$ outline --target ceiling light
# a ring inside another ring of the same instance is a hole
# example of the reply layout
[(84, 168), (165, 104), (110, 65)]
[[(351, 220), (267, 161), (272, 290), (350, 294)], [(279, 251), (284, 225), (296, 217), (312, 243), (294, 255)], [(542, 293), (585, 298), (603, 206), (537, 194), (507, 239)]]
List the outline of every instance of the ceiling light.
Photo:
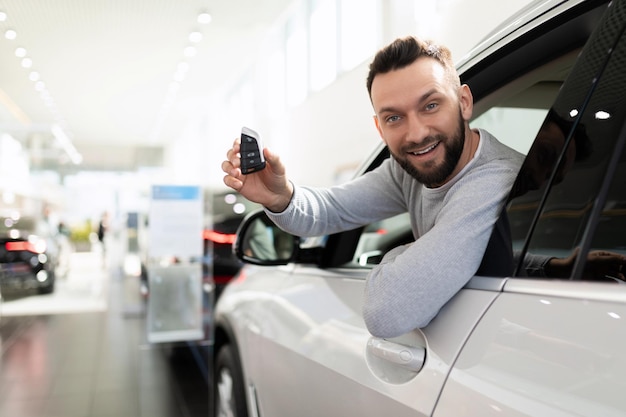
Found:
[(207, 24), (211, 22), (212, 20), (212, 16), (207, 12), (202, 12), (198, 15), (197, 20), (198, 22), (202, 24)]
[(180, 62), (177, 67), (177, 69), (173, 77), (174, 80), (178, 82), (182, 82), (184, 80), (189, 69), (189, 64), (186, 62)]
[(31, 68), (33, 63), (32, 64), (32, 59), (26, 57), (24, 58), (23, 58), (21, 62), (21, 66), (25, 68)]
[(45, 101), (50, 102), (52, 102), (52, 98), (48, 90), (42, 89), (40, 93), (40, 97)]
[(179, 82), (179, 83), (183, 81), (185, 79), (186, 73), (176, 72), (173, 77), (174, 81)]
[(0, 11), (0, 22), (3, 21), (5, 21), (7, 19), (7, 15), (6, 12), (2, 11)]
[(170, 83), (168, 90), (171, 94), (175, 94), (179, 91), (180, 87), (180, 86), (179, 82), (173, 81), (174, 82)]
[(184, 56), (187, 57), (193, 57), (196, 55), (197, 51), (195, 47), (191, 46), (187, 46), (184, 50)]
[(39, 73), (35, 71), (31, 71), (29, 75), (29, 79), (34, 82), (38, 81), (40, 77), (40, 75)]
[(41, 97), (44, 103), (49, 109), (51, 112), (55, 112), (55, 103), (51, 95), (49, 93), (47, 94), (42, 94)]
[(15, 49), (15, 56), (21, 58), (25, 57), (27, 54), (27, 53), (26, 49), (22, 47), (19, 47)]
[(193, 31), (195, 32), (191, 32), (189, 36), (189, 41), (193, 43), (197, 43), (201, 41), (203, 37), (202, 33), (198, 31)]
[(11, 40), (17, 39), (16, 38), (17, 36), (17, 32), (16, 31), (12, 29), (9, 29), (5, 31), (5, 38)]
[(577, 116), (578, 114), (578, 110), (576, 109), (572, 109), (569, 114), (572, 118)]
[(246, 208), (244, 204), (242, 203), (237, 203), (233, 205), (233, 212), (237, 214), (242, 214), (244, 213)]
[(182, 73), (186, 73), (189, 69), (189, 63), (182, 61), (184, 62), (180, 62), (177, 67), (177, 72)]

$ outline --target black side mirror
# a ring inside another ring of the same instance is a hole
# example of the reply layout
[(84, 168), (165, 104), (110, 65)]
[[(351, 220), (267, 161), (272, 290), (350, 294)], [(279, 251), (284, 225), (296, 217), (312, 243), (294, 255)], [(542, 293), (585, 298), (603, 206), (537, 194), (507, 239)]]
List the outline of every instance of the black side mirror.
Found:
[(251, 213), (242, 221), (238, 229), (235, 242), (233, 246), (233, 250), (237, 258), (245, 262), (260, 265), (284, 265), (293, 260), (299, 245), (299, 238), (292, 235), (280, 229), (271, 221), (263, 210), (259, 210)]

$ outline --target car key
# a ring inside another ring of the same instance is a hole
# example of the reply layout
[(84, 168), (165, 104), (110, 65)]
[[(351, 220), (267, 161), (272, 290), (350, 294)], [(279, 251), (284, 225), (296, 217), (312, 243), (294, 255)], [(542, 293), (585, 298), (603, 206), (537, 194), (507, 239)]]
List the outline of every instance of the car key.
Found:
[(259, 134), (253, 130), (243, 126), (241, 134), (241, 143), (240, 147), (241, 163), (241, 170), (242, 174), (248, 174), (265, 169), (266, 163), (263, 154), (263, 146)]

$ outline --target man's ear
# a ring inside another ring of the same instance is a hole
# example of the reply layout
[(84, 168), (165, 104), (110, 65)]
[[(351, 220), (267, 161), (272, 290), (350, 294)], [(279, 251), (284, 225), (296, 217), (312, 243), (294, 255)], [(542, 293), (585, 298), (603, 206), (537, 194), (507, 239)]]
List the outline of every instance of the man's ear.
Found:
[(383, 140), (384, 142), (384, 139), (382, 131), (380, 126), (378, 117), (375, 114), (373, 117), (376, 128), (377, 129), (380, 136)]
[(469, 121), (471, 119), (473, 112), (473, 96), (469, 87), (467, 84), (464, 84), (459, 87), (459, 100), (461, 112), (462, 116), (465, 121)]

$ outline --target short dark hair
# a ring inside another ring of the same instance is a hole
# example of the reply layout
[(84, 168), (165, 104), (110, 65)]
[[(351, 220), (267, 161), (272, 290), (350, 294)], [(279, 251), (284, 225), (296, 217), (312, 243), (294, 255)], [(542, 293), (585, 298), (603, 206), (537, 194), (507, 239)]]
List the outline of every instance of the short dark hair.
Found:
[(436, 44), (428, 40), (422, 40), (412, 36), (409, 37), (399, 38), (377, 52), (369, 67), (369, 73), (367, 79), (367, 85), (368, 93), (371, 98), (371, 90), (373, 81), (376, 75), (387, 73), (391, 71), (401, 69), (412, 64), (418, 59), (422, 57), (428, 57), (437, 60), (444, 68), (451, 82), (459, 87), (460, 81), (453, 62), (451, 52), (447, 47)]

